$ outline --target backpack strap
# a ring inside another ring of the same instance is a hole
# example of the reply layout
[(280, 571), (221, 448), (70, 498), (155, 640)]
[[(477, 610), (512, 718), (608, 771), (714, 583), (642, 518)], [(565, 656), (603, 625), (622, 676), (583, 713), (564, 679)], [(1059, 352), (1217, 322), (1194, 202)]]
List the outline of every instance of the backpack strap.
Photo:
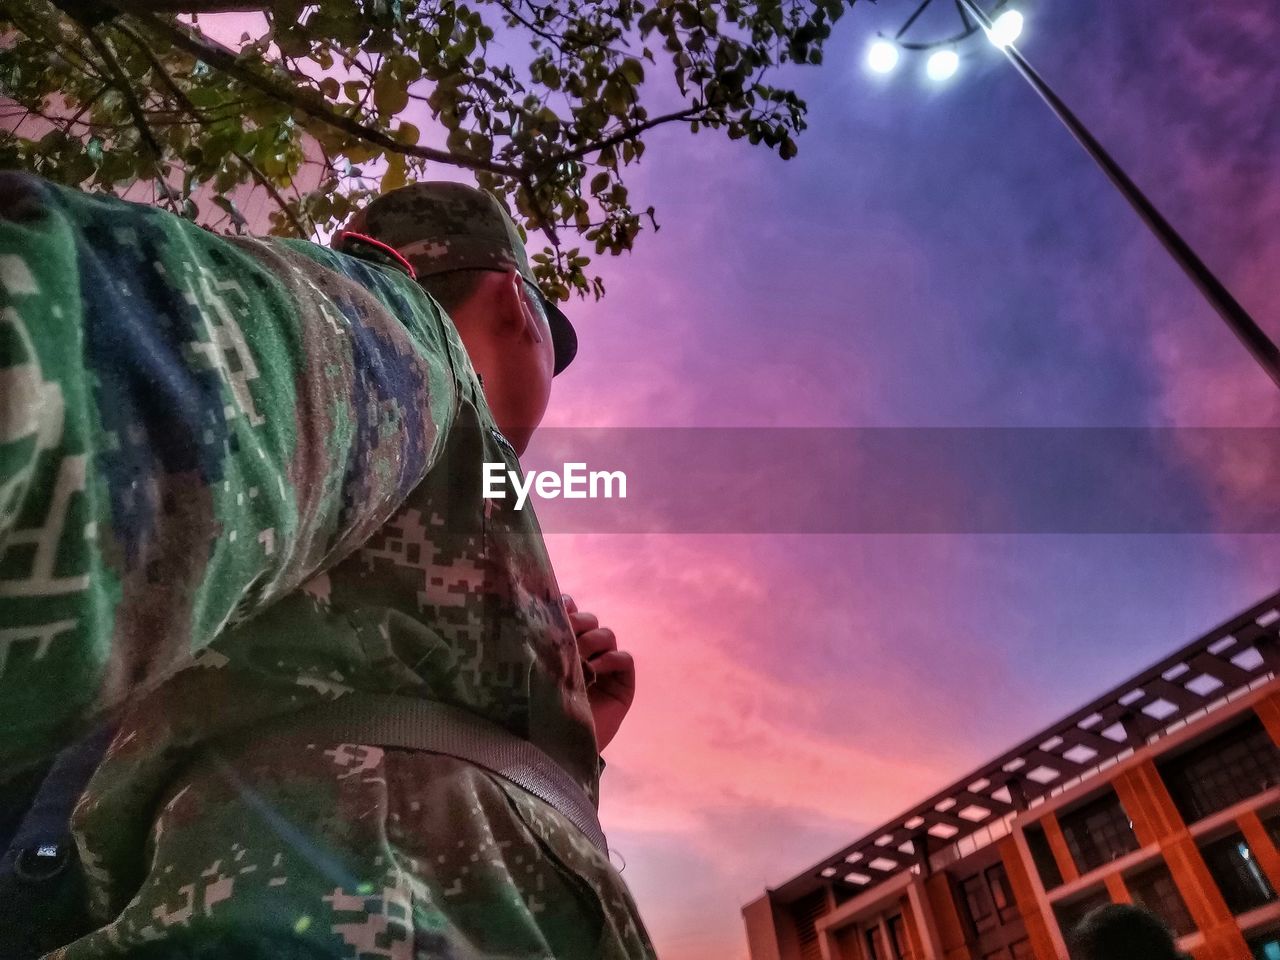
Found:
[(293, 715), (266, 730), (255, 730), (250, 736), (255, 740), (265, 736), (295, 736), (313, 743), (320, 740), (442, 753), (470, 762), (519, 786), (556, 808), (607, 857), (607, 842), (595, 808), (584, 789), (560, 766), (539, 747), (469, 710), (444, 703), (412, 697), (356, 693)]
[(0, 956), (14, 960), (36, 957), (76, 939), (90, 928), (78, 858), (71, 832), (71, 815), (116, 731), (111, 726), (104, 726), (58, 753), (0, 861)]

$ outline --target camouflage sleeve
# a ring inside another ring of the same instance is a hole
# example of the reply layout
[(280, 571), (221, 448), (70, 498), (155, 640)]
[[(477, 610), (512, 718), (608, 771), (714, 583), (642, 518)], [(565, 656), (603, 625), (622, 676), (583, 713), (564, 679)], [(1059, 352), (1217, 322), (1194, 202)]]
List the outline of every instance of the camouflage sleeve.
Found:
[(98, 712), (158, 683), (207, 645), (227, 623), (248, 617), (363, 543), (421, 480), (439, 452), (458, 408), (457, 365), (466, 360), (452, 326), (410, 278), (311, 244), (215, 236), (163, 211), (52, 185), (28, 174), (0, 173), (0, 777), (60, 746)]

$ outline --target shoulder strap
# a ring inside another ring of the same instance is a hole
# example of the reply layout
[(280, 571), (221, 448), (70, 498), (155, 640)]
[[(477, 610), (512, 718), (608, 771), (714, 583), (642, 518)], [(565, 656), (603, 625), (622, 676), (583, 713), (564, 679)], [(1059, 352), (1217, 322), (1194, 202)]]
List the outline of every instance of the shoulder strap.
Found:
[(435, 701), (392, 695), (349, 694), (329, 703), (293, 715), (270, 730), (270, 735), (289, 734), (334, 741), (441, 753), (463, 759), (504, 778), (549, 803), (579, 829), (607, 857), (607, 842), (591, 799), (562, 767), (535, 745), (469, 710)]
[(90, 928), (70, 825), (72, 813), (114, 735), (114, 727), (104, 726), (60, 752), (47, 773), (0, 862), (0, 956), (14, 959), (34, 957), (74, 940)]

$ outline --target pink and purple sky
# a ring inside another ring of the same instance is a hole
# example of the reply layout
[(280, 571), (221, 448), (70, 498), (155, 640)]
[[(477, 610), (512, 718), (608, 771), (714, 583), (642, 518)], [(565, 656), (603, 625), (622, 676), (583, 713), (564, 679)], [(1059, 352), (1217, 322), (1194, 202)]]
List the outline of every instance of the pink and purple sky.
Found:
[[(910, 60), (889, 78), (870, 77), (861, 65), (870, 37), (903, 21), (914, 3), (858, 3), (837, 29), (822, 67), (795, 75), (812, 113), (793, 162), (714, 137), (667, 130), (653, 141), (634, 189), (641, 205), (656, 204), (662, 229), (628, 257), (604, 265), (609, 291), (603, 302), (570, 308), (583, 340), (578, 362), (557, 382), (550, 423), (578, 426), (1280, 426), (1280, 397), (1054, 117), (985, 42), (972, 42), (952, 83), (933, 89)], [(747, 960), (740, 906), (1279, 586), (1280, 537), (1048, 535), (810, 536), (551, 535), (550, 546), (562, 587), (611, 626), (637, 659), (637, 703), (606, 757), (601, 817), (663, 960)], [(1280, 21), (1270, 0), (1207, 6), (1190, 0), (1043, 0), (1026, 6), (1023, 49), (1274, 337), (1280, 337)], [(1248, 485), (1247, 471), (1199, 464), (1205, 486)]]
[[(630, 180), (638, 206), (656, 205), (662, 231), (641, 236), (634, 254), (602, 264), (609, 291), (603, 302), (568, 304), (582, 340), (578, 361), (557, 383), (548, 423), (560, 426), (1280, 426), (1280, 396), (1056, 120), (983, 40), (964, 47), (959, 75), (937, 88), (908, 60), (890, 78), (870, 77), (861, 64), (871, 36), (904, 20), (912, 2), (857, 3), (836, 29), (823, 66), (794, 74), (812, 112), (793, 162), (712, 135), (660, 130)], [(663, 960), (747, 960), (741, 905), (1280, 586), (1280, 535), (549, 535), (561, 586), (615, 631), (637, 660), (638, 698), (624, 728), (606, 752), (601, 818)], [(1213, 5), (1191, 0), (1039, 0), (1027, 3), (1023, 49), (1274, 337), (1280, 337), (1280, 23), (1273, 0)], [(1192, 478), (1208, 490), (1256, 494), (1248, 465), (1196, 461)]]

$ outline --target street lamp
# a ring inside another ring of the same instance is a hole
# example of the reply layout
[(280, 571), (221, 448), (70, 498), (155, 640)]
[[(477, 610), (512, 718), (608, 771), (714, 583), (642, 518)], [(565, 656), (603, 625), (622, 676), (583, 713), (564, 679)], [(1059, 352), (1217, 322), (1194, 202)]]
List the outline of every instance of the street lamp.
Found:
[[(976, 0), (955, 0), (962, 27), (955, 35), (924, 42), (908, 38), (910, 30), (935, 0), (922, 0), (892, 38), (882, 37), (872, 48), (888, 43), (903, 51), (927, 53), (926, 73), (933, 81), (943, 81), (954, 75), (960, 62), (955, 47), (981, 29), (1042, 99), (1097, 164), (1206, 299), (1269, 376), (1280, 388), (1280, 350), (1210, 269), (1039, 74), (1031, 66), (1013, 44), (1023, 31), (1024, 19), (1021, 13), (1010, 5), (1010, 0), (996, 0), (993, 8), (994, 18), (978, 6)], [(878, 62), (896, 65), (897, 59), (886, 52), (878, 54)]]
[(870, 69), (877, 73), (887, 74), (895, 68), (900, 58), (900, 52), (897, 45), (887, 40), (879, 39), (872, 44), (868, 51), (867, 62)]
[(988, 37), (995, 46), (1002, 49), (1015, 42), (1021, 34), (1024, 24), (1024, 18), (1021, 12), (1015, 9), (1009, 9), (1000, 14), (993, 22), (991, 28), (987, 30)]
[(952, 77), (957, 71), (959, 64), (958, 54), (952, 49), (947, 48), (935, 51), (929, 58), (926, 65), (926, 71), (929, 78), (936, 82), (942, 82)]

